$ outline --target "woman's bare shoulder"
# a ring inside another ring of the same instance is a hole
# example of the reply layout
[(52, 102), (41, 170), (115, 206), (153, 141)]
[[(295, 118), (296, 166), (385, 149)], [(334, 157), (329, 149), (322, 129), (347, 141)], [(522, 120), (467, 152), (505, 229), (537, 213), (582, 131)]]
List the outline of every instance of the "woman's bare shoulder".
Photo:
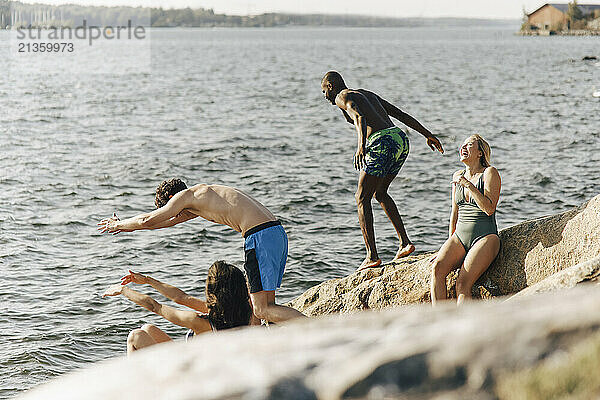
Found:
[(490, 166), (486, 168), (484, 172), (484, 177), (500, 177), (500, 175), (496, 167), (492, 166)]

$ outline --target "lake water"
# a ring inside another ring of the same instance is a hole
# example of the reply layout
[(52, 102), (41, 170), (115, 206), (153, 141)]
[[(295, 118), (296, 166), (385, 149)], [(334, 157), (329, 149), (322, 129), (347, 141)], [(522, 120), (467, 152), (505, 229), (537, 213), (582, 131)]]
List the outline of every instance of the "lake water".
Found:
[[(568, 210), (600, 193), (600, 100), (591, 95), (600, 85), (600, 68), (595, 61), (580, 61), (586, 55), (600, 56), (599, 38), (513, 36), (516, 26), (486, 28), (336, 29), (316, 28), (272, 29), (169, 29), (152, 31), (152, 73), (129, 74), (71, 75), (41, 68), (36, 73), (7, 73), (7, 59), (0, 59), (0, 193), (0, 398), (7, 398), (69, 370), (124, 354), (127, 332), (146, 322), (154, 323), (178, 338), (185, 332), (122, 298), (100, 299), (103, 288), (119, 281), (128, 268), (146, 273), (202, 297), (206, 270), (218, 258), (243, 266), (242, 237), (231, 229), (198, 220), (167, 230), (105, 236), (96, 232), (96, 222), (116, 211), (122, 218), (153, 209), (154, 188), (163, 178), (181, 177), (188, 183), (221, 183), (246, 190), (280, 217), (289, 235), (290, 255), (278, 301), (290, 300), (318, 282), (350, 274), (365, 256), (353, 198), (357, 179), (352, 163), (356, 142), (354, 128), (321, 96), (320, 79), (328, 69), (340, 70), (350, 86), (372, 89), (418, 119), (442, 140), (447, 154), (432, 153), (421, 136), (411, 131), (411, 155), (390, 190), (398, 205), (409, 234), (420, 252), (437, 250), (447, 235), (451, 174), (460, 167), (457, 148), (468, 135), (478, 132), (491, 143), (493, 161), (502, 175), (502, 193), (497, 218), (500, 229), (527, 219)], [(384, 261), (392, 258), (397, 248), (395, 232), (379, 206), (374, 204), (377, 246)], [(1, 54), (6, 54), (8, 33), (1, 31)]]

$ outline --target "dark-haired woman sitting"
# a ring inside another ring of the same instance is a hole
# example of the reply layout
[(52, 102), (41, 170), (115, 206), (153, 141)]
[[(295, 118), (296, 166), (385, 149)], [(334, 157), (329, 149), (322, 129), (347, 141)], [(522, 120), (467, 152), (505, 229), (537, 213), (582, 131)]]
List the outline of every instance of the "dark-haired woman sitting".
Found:
[[(130, 271), (128, 275), (121, 279), (121, 284), (115, 285), (106, 290), (102, 297), (123, 295), (133, 302), (161, 316), (174, 324), (191, 329), (195, 335), (209, 331), (214, 331), (243, 326), (258, 322), (253, 317), (252, 308), (245, 277), (241, 270), (234, 266), (218, 260), (209, 268), (206, 283), (206, 301), (191, 296), (176, 287), (163, 283), (151, 277)], [(172, 340), (165, 332), (151, 324), (146, 324), (139, 329), (131, 330), (127, 340), (127, 350), (128, 354), (136, 350), (156, 344)], [(149, 284), (161, 294), (177, 303), (193, 309), (198, 312), (181, 310), (159, 303), (148, 296), (123, 285), (128, 283)]]

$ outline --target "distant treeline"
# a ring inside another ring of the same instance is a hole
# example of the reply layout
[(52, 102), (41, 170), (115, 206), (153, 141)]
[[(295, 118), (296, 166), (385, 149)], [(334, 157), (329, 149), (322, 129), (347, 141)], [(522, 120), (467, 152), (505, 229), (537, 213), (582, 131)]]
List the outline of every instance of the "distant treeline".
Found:
[[(291, 26), (335, 26), (358, 27), (411, 27), (437, 24), (443, 20), (413, 18), (392, 18), (350, 15), (296, 14), (268, 13), (251, 16), (239, 16), (214, 13), (213, 9), (174, 9), (131, 7), (107, 7), (81, 6), (72, 4), (57, 6), (38, 4), (27, 4), (17, 1), (0, 0), (0, 20), (2, 28), (9, 26), (13, 27), (44, 26), (42, 27), (79, 26), (85, 20), (87, 25), (104, 26), (126, 25), (130, 20), (133, 25), (160, 27), (268, 27)], [(444, 25), (453, 25), (462, 26), (466, 25), (500, 23), (496, 21), (453, 18), (444, 20)]]
[(338, 26), (371, 27), (396, 27), (415, 26), (419, 22), (404, 19), (341, 15), (324, 15), (320, 14), (308, 15), (269, 13), (251, 16), (239, 16), (220, 14), (216, 14), (210, 9), (159, 9), (151, 9), (151, 25), (157, 27), (181, 26), (194, 27), (272, 27), (293, 25), (302, 26)]

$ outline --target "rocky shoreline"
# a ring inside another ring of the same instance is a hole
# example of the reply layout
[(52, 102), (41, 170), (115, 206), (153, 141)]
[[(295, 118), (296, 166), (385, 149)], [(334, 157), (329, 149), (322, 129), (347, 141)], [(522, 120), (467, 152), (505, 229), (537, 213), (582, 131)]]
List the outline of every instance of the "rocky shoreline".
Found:
[[(473, 287), (473, 297), (481, 299), (512, 295), (539, 283), (560, 271), (600, 256), (600, 195), (572, 210), (559, 214), (527, 221), (503, 230), (499, 234), (502, 240), (502, 246), (498, 257)], [(293, 307), (311, 316), (343, 312), (354, 312), (367, 309), (380, 309), (430, 301), (430, 269), (429, 260), (434, 252), (406, 258), (403, 262), (389, 264), (363, 272), (357, 272), (347, 277), (326, 281), (308, 290), (289, 304)], [(456, 272), (448, 277), (449, 296), (455, 297)], [(583, 275), (577, 278), (584, 282), (588, 278)]]
[(600, 36), (600, 30), (569, 30), (563, 31), (547, 30), (540, 29), (536, 30), (524, 30), (517, 32), (517, 35), (524, 36)]
[[(324, 282), (308, 290), (289, 304), (316, 318), (265, 328), (257, 327), (200, 336), (189, 343), (175, 342), (149, 348), (129, 358), (121, 357), (58, 378), (23, 394), (20, 399), (99, 399), (128, 397), (134, 399), (328, 399), (379, 398), (427, 399), (496, 399), (597, 398), (600, 393), (600, 285), (600, 195), (581, 206), (560, 214), (524, 222), (499, 232), (503, 242), (499, 257), (473, 287), (474, 297), (488, 300), (469, 302), (459, 309), (450, 302), (431, 309), (429, 302), (429, 254), (414, 256), (400, 262)], [(451, 289), (457, 276), (450, 276), (447, 283)]]

